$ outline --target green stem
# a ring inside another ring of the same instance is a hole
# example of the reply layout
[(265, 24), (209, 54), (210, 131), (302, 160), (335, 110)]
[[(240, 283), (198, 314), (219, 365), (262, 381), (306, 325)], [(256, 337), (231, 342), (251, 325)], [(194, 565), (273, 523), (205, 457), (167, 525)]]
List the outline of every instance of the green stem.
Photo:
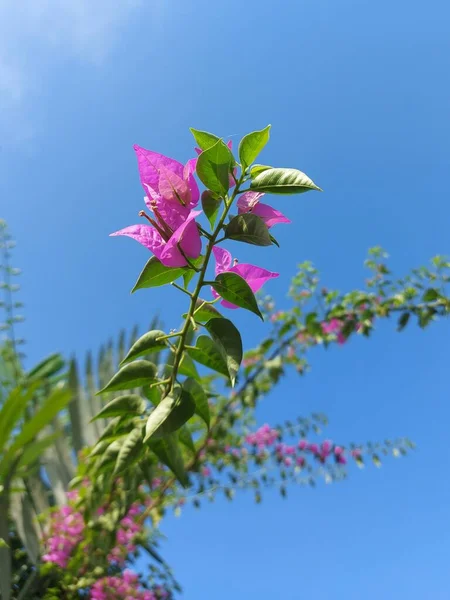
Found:
[(166, 396), (170, 393), (174, 386), (186, 343), (186, 339), (193, 320), (195, 322), (193, 318), (196, 308), (196, 304), (201, 290), (203, 286), (209, 261), (215, 244), (229, 211), (238, 193), (240, 193), (239, 187), (244, 179), (245, 175), (241, 175), (230, 198), (224, 198), (225, 207), (223, 213), (220, 218), (213, 233), (210, 236), (206, 249), (204, 261), (200, 270), (195, 289), (191, 294), (191, 300), (188, 312), (185, 319), (184, 324), (181, 330), (180, 339), (175, 353), (170, 382), (166, 389)]
[(172, 282), (171, 285), (176, 288), (178, 289), (189, 296), (192, 297), (192, 293), (188, 290), (187, 290), (181, 286), (180, 286), (174, 282)]
[(169, 339), (174, 337), (178, 337), (181, 335), (181, 331), (177, 332), (176, 332), (159, 337), (155, 340), (158, 342), (165, 340), (169, 340)]

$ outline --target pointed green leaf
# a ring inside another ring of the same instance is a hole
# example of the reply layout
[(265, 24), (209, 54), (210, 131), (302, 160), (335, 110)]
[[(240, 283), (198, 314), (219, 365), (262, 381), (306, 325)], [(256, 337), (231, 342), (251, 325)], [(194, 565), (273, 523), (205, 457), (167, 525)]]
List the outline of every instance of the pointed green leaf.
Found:
[(12, 554), (9, 545), (9, 524), (8, 515), (9, 513), (8, 498), (5, 494), (1, 494), (0, 497), (0, 597), (4, 600), (10, 600), (12, 587)]
[(205, 326), (219, 349), (226, 362), (229, 375), (232, 386), (234, 386), (237, 374), (242, 360), (243, 352), (242, 341), (241, 336), (238, 330), (230, 320), (223, 318), (214, 318), (206, 322)]
[(252, 312), (264, 320), (258, 306), (256, 299), (251, 289), (245, 280), (235, 273), (229, 272), (225, 272), (218, 275), (212, 285), (216, 292), (224, 299), (238, 306), (246, 309)]
[(205, 131), (197, 130), (193, 128), (189, 128), (198, 146), (202, 151), (206, 150), (218, 142), (220, 139), (219, 137), (211, 133)]
[(77, 366), (75, 359), (71, 359), (70, 364), (68, 378), (68, 384), (72, 394), (71, 400), (68, 406), (71, 428), (72, 438), (72, 442), (75, 452), (78, 454), (84, 446), (84, 437), (83, 433), (81, 409), (79, 396), (80, 394), (80, 389), (78, 377)]
[(114, 399), (104, 406), (100, 412), (91, 420), (93, 421), (102, 418), (108, 418), (126, 415), (140, 415), (144, 413), (146, 409), (146, 404), (143, 398), (142, 398), (136, 394), (128, 394), (126, 395), (120, 396)]
[(280, 194), (294, 194), (303, 193), (312, 190), (322, 191), (306, 174), (296, 169), (284, 168), (272, 168), (262, 171), (252, 179), (250, 186), (252, 190), (269, 193)]
[(225, 229), (225, 236), (230, 239), (258, 246), (269, 246), (273, 244), (267, 227), (261, 218), (251, 213), (246, 213), (234, 217), (228, 224)]
[(398, 321), (397, 331), (401, 331), (405, 328), (409, 321), (410, 317), (410, 313), (409, 312), (406, 312), (402, 313)]
[(231, 152), (225, 143), (221, 139), (212, 146), (200, 154), (197, 160), (196, 172), (199, 178), (207, 188), (221, 196), (225, 196), (229, 188), (229, 177), (232, 171), (233, 157)]
[(208, 401), (206, 394), (202, 385), (199, 384), (195, 379), (191, 378), (187, 378), (183, 383), (183, 387), (192, 397), (195, 404), (195, 413), (200, 417), (201, 417), (206, 424), (209, 429), (210, 423), (210, 413)]
[(14, 388), (9, 394), (0, 410), (0, 448), (5, 448), (9, 440), (10, 434), (23, 416), (25, 410), (28, 404), (32, 402), (34, 394), (40, 388), (40, 382), (36, 381), (26, 389), (21, 386)]
[(145, 441), (152, 437), (156, 437), (171, 433), (178, 429), (192, 417), (195, 411), (195, 404), (190, 394), (179, 388), (172, 392), (173, 395), (167, 396), (152, 410), (146, 424), (145, 435)]
[(207, 336), (199, 336), (195, 346), (190, 346), (186, 347), (186, 351), (192, 359), (205, 366), (227, 377), (229, 376), (227, 365), (222, 355), (213, 340)]
[(106, 392), (122, 390), (129, 390), (136, 387), (140, 387), (149, 382), (154, 381), (157, 375), (157, 368), (153, 363), (143, 360), (139, 360), (124, 366), (114, 375), (106, 386), (96, 394), (101, 394)]
[(270, 124), (265, 129), (252, 132), (243, 137), (239, 145), (239, 156), (243, 169), (245, 169), (253, 163), (268, 141), (270, 136)]
[(195, 310), (194, 315), (195, 320), (201, 322), (207, 321), (212, 318), (223, 318), (222, 314), (211, 304), (207, 303), (203, 300), (199, 298), (196, 302), (196, 306)]
[(33, 368), (27, 375), (28, 379), (42, 379), (50, 377), (54, 375), (63, 369), (65, 363), (63, 359), (60, 354), (52, 354)]
[[(222, 318), (223, 316), (214, 306), (206, 301), (199, 298), (196, 302), (196, 306), (194, 314), (194, 319), (199, 322), (203, 322), (207, 321), (212, 318)], [(182, 314), (184, 320), (187, 318), (187, 313)]]
[(23, 467), (25, 467), (39, 459), (39, 458), (46, 449), (53, 444), (60, 434), (60, 431), (46, 436), (36, 441), (29, 443), (24, 449), (20, 459), (17, 465), (17, 470)]
[(125, 469), (127, 469), (135, 463), (139, 458), (143, 450), (143, 427), (136, 427), (123, 439), (121, 447), (117, 456), (114, 472), (116, 475), (120, 473)]
[(160, 402), (161, 398), (161, 388), (158, 386), (143, 386), (142, 388), (142, 392), (145, 397), (154, 405), (156, 405)]
[(273, 167), (265, 165), (261, 165), (257, 164), (250, 169), (250, 174), (252, 179), (264, 171), (269, 170), (267, 169), (272, 169)]
[(164, 438), (150, 439), (148, 443), (150, 448), (156, 455), (161, 462), (167, 466), (175, 475), (183, 487), (187, 487), (189, 484), (188, 476), (185, 470), (182, 454), (179, 447), (178, 440), (178, 436), (175, 434), (164, 435)]
[(37, 410), (31, 419), (27, 420), (14, 442), (13, 447), (17, 448), (21, 448), (30, 441), (46, 426), (51, 422), (62, 409), (66, 407), (71, 398), (70, 389), (59, 387), (52, 391)]
[(221, 207), (222, 201), (221, 199), (216, 197), (210, 190), (205, 190), (202, 194), (201, 199), (202, 207), (205, 214), (210, 224), (212, 229), (213, 229)]
[(188, 427), (188, 426), (185, 425), (179, 429), (178, 432), (178, 436), (180, 443), (187, 447), (192, 453), (195, 453), (196, 451), (195, 445), (192, 436)]
[(139, 289), (163, 286), (174, 281), (183, 275), (186, 271), (186, 267), (174, 268), (165, 267), (156, 257), (151, 257), (147, 262), (144, 268), (140, 274), (136, 283), (131, 291), (132, 294)]
[(424, 293), (422, 298), (423, 302), (432, 302), (438, 299), (439, 297), (439, 293), (436, 289), (432, 288), (428, 288)]
[(154, 330), (146, 333), (137, 340), (133, 345), (123, 360), (121, 364), (127, 363), (139, 357), (155, 352), (157, 352), (167, 347), (167, 341), (163, 340), (159, 341), (158, 338), (164, 337), (166, 334), (160, 330)]
[(269, 234), (270, 239), (272, 243), (272, 244), (276, 245), (279, 249), (280, 245), (279, 243), (276, 239), (272, 234)]
[(192, 279), (195, 275), (196, 274), (195, 270), (191, 269), (188, 269), (183, 275), (183, 280), (185, 290), (186, 289), (188, 289), (189, 284)]
[(196, 367), (194, 362), (188, 354), (184, 353), (182, 360), (178, 369), (178, 372), (182, 375), (199, 379), (199, 374)]

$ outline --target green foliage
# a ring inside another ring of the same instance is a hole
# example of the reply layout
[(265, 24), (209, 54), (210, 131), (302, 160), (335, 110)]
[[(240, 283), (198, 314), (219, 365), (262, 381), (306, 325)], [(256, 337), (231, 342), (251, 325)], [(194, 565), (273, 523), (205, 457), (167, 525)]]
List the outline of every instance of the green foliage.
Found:
[(131, 415), (138, 416), (144, 413), (146, 408), (146, 403), (139, 395), (133, 394), (128, 394), (126, 395), (120, 396), (112, 400), (101, 409), (100, 412), (95, 415), (92, 420), (96, 420), (102, 418), (112, 418), (118, 416), (129, 416)]
[(251, 213), (246, 213), (232, 218), (225, 229), (225, 236), (229, 239), (239, 241), (258, 246), (269, 246), (273, 244), (267, 227), (261, 218)]
[(322, 191), (306, 174), (296, 169), (284, 168), (270, 168), (251, 176), (252, 180), (250, 186), (252, 190), (260, 192), (276, 194), (294, 194), (303, 193), (312, 190)]
[(239, 158), (244, 170), (254, 162), (269, 140), (271, 126), (269, 125), (262, 130), (252, 132), (243, 137), (239, 146)]
[(165, 339), (161, 340), (160, 338), (164, 337), (165, 333), (160, 330), (153, 330), (146, 333), (137, 340), (132, 346), (125, 357), (121, 362), (121, 364), (127, 363), (140, 357), (145, 356), (151, 353), (158, 352), (167, 348), (167, 342)]
[(216, 344), (226, 363), (228, 372), (232, 386), (234, 386), (237, 374), (242, 360), (243, 352), (242, 341), (241, 336), (238, 330), (230, 320), (223, 318), (213, 318), (206, 322), (205, 326)]
[(154, 381), (157, 373), (156, 366), (151, 362), (144, 360), (140, 360), (127, 364), (120, 369), (111, 379), (97, 394), (103, 394), (107, 392), (123, 390), (127, 390), (145, 385)]
[(202, 208), (212, 228), (214, 228), (217, 218), (218, 218), (220, 209), (222, 205), (222, 200), (209, 190), (205, 190), (202, 194), (201, 199)]
[(188, 269), (184, 267), (180, 268), (170, 268), (163, 265), (156, 257), (152, 257), (147, 262), (144, 268), (140, 274), (132, 290), (132, 293), (140, 289), (163, 286), (176, 280), (186, 273)]
[(226, 300), (257, 315), (263, 320), (263, 318), (254, 295), (250, 287), (244, 279), (236, 273), (228, 272), (218, 274), (212, 285), (216, 292)]
[(220, 139), (219, 137), (213, 134), (203, 131), (197, 130), (193, 128), (189, 128), (197, 144), (202, 151), (204, 151), (208, 149), (217, 143)]
[(187, 346), (186, 349), (187, 354), (194, 360), (199, 363), (227, 377), (229, 376), (228, 367), (226, 361), (221, 352), (217, 347), (213, 340), (207, 336), (202, 335), (197, 338), (195, 346)]
[(199, 178), (206, 187), (211, 191), (223, 197), (227, 194), (229, 187), (229, 178), (234, 161), (233, 156), (230, 150), (222, 140), (218, 140), (215, 144), (202, 152), (197, 160), (197, 164), (196, 171)]

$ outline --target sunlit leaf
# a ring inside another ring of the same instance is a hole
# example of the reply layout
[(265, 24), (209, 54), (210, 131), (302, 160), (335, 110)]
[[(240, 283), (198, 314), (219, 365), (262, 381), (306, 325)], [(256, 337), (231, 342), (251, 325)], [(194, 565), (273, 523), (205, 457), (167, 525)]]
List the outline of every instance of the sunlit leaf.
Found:
[(96, 393), (101, 394), (107, 392), (122, 390), (129, 390), (136, 387), (140, 387), (152, 381), (154, 381), (157, 375), (157, 370), (155, 365), (149, 361), (139, 360), (123, 366), (111, 379), (102, 390)]

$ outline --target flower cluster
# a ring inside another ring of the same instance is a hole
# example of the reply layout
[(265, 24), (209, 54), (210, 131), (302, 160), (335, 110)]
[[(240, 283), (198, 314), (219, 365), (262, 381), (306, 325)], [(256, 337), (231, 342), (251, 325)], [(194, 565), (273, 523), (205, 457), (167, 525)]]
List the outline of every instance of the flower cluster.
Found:
[(111, 551), (108, 557), (109, 560), (114, 562), (121, 566), (124, 565), (128, 556), (137, 550), (136, 542), (143, 527), (133, 519), (142, 513), (143, 508), (139, 503), (134, 503), (130, 508), (127, 514), (120, 522), (116, 535), (117, 544)]
[(47, 551), (42, 557), (43, 562), (48, 562), (53, 563), (62, 568), (66, 567), (69, 560), (74, 549), (83, 539), (84, 523), (82, 514), (69, 504), (61, 507), (52, 514), (46, 537), (44, 541)]
[[(296, 445), (290, 445), (280, 441), (280, 432), (266, 424), (255, 432), (247, 435), (245, 439), (246, 443), (253, 447), (256, 453), (259, 458), (267, 458), (267, 450), (272, 449), (273, 455), (277, 462), (287, 467), (295, 465), (301, 467), (306, 465), (308, 457), (316, 460), (323, 464), (328, 460), (334, 460), (335, 464), (343, 465), (347, 464), (347, 458), (348, 452), (341, 446), (333, 444), (330, 440), (326, 440), (319, 444), (310, 442), (304, 439), (300, 439)], [(350, 455), (356, 459), (360, 457), (361, 453), (358, 449), (350, 450)]]
[(130, 600), (134, 599), (139, 600), (163, 600), (169, 597), (168, 592), (159, 586), (150, 591), (144, 589), (140, 586), (138, 574), (128, 569), (123, 571), (121, 577), (115, 576), (109, 576), (98, 580), (92, 587), (90, 593), (90, 600)]
[[(146, 194), (144, 198), (145, 203), (151, 214), (141, 211), (140, 216), (146, 218), (149, 224), (133, 225), (110, 234), (114, 236), (128, 236), (145, 246), (166, 267), (185, 267), (200, 256), (202, 250), (201, 229), (195, 220), (202, 212), (195, 210), (200, 198), (199, 189), (194, 177), (198, 159), (193, 158), (184, 165), (173, 159), (135, 145), (140, 179)], [(231, 253), (215, 245), (213, 249), (216, 265), (216, 275), (226, 272), (236, 273), (242, 277), (254, 292), (258, 291), (267, 280), (278, 276), (278, 274), (250, 264), (239, 264), (232, 260)], [(239, 215), (251, 213), (259, 217), (269, 229), (278, 223), (291, 223), (281, 212), (259, 201), (265, 194), (248, 190), (242, 194), (237, 203)], [(237, 308), (237, 306), (223, 299), (222, 304), (228, 308)], [(230, 187), (235, 185), (234, 177), (230, 174)], [(213, 297), (218, 298), (219, 294), (212, 289)], [(196, 147), (196, 153), (201, 154), (201, 150)]]
[[(74, 550), (83, 540), (85, 527), (82, 513), (75, 508), (75, 504), (78, 499), (78, 493), (73, 491), (68, 493), (69, 503), (59, 508), (52, 513), (44, 543), (47, 551), (41, 559), (45, 562), (55, 564), (62, 568), (66, 567)], [(133, 503), (126, 516), (121, 520), (116, 533), (116, 544), (111, 550), (108, 556), (108, 560), (121, 567), (125, 565), (128, 556), (137, 550), (137, 542), (143, 527), (136, 521), (143, 509), (141, 503)], [(107, 511), (104, 507), (97, 510), (99, 517)]]

